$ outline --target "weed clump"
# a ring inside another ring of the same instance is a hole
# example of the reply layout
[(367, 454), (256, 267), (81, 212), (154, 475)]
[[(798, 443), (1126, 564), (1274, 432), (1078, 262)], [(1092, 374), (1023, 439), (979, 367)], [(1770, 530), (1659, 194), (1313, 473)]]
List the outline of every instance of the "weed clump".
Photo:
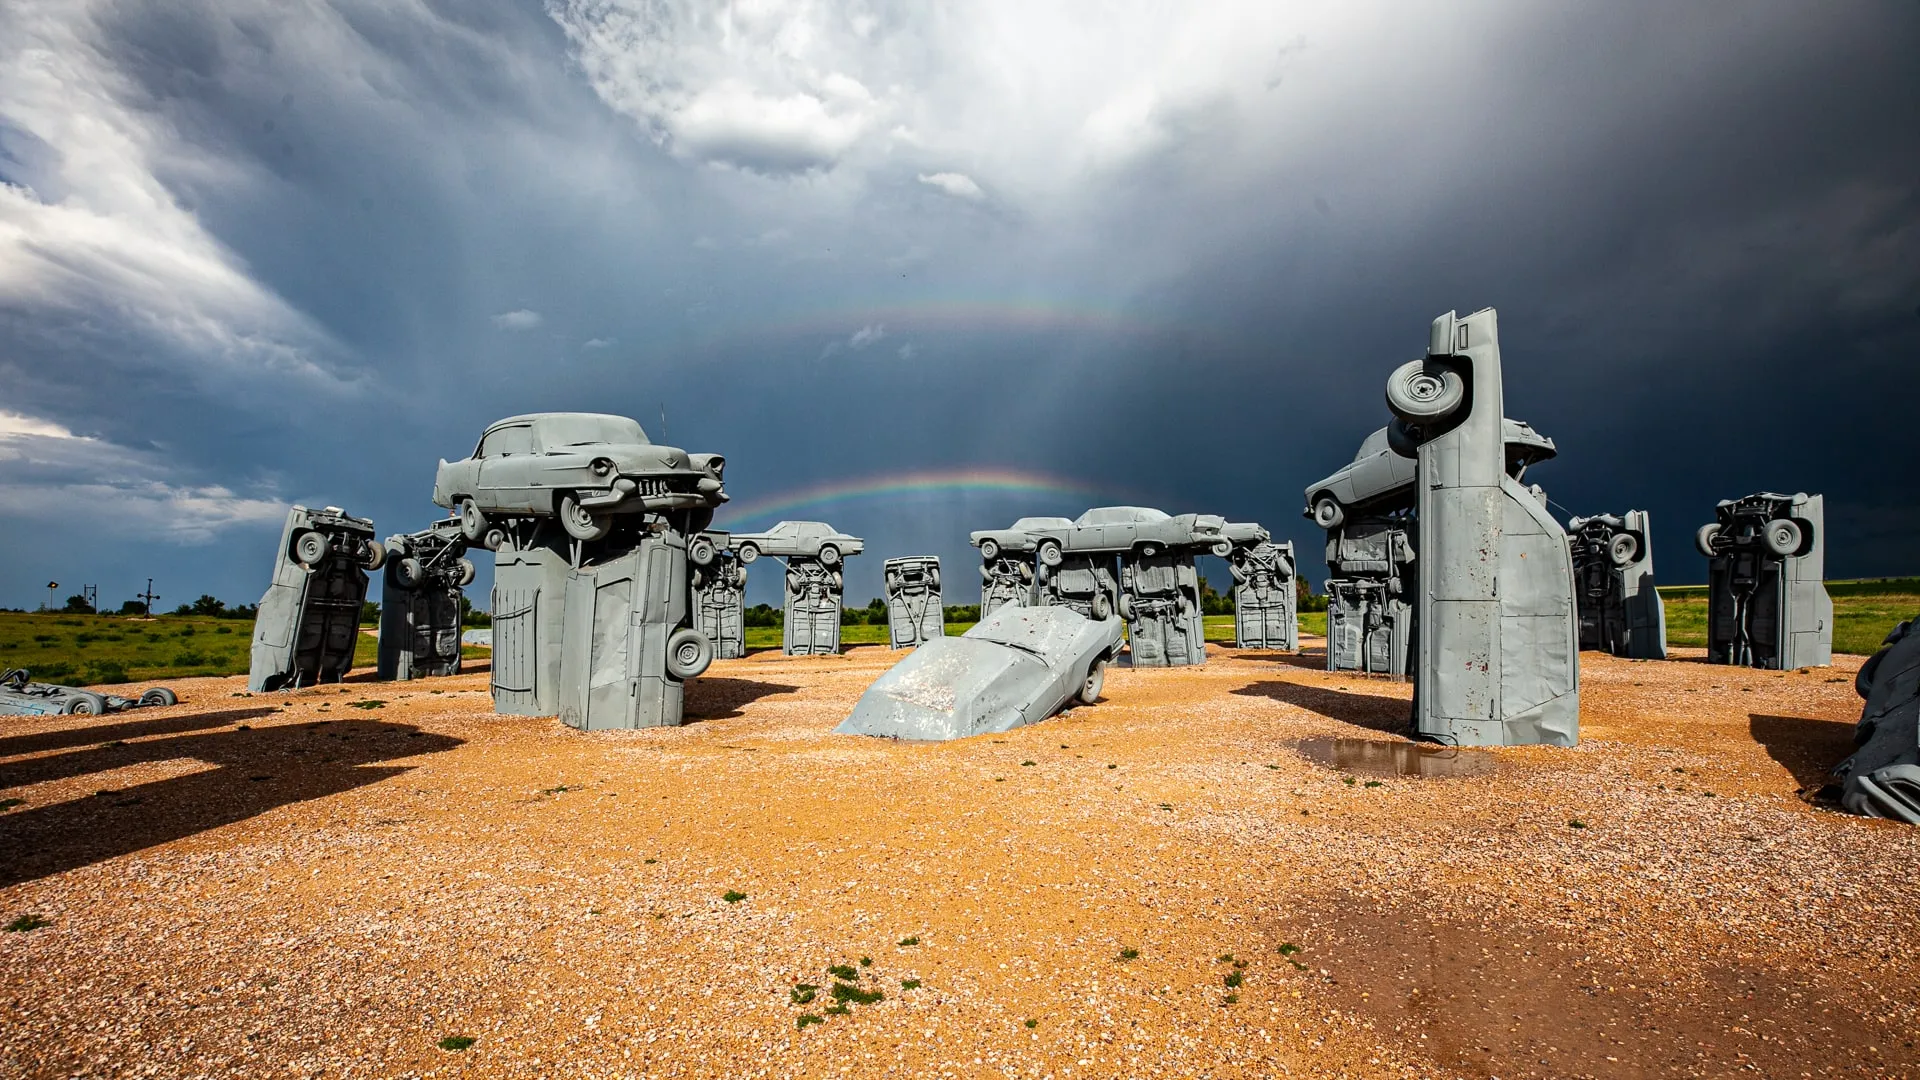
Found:
[(812, 984), (798, 983), (790, 991), (791, 1004), (800, 1005), (808, 1004), (814, 1000), (819, 987)]
[(1117, 955), (1117, 960), (1121, 962), (1127, 962), (1138, 958), (1140, 954), (1138, 949), (1131, 947), (1126, 947), (1121, 949)]
[(796, 1017), (796, 1029), (803, 1031), (810, 1025), (820, 1024), (824, 1023), (824, 1018), (815, 1014), (804, 1014)]
[(920, 940), (918, 936), (910, 936), (900, 940), (897, 944), (901, 947), (910, 947), (920, 945)]
[(831, 997), (837, 1002), (843, 1005), (854, 1004), (872, 1004), (883, 1000), (884, 994), (877, 990), (866, 991), (848, 983), (836, 982), (829, 992)]
[(476, 1043), (477, 1039), (471, 1036), (459, 1035), (454, 1035), (441, 1038), (437, 1044), (440, 1049), (451, 1052), (463, 1052)]
[(728, 904), (735, 904), (748, 898), (747, 894), (734, 890), (729, 890), (720, 897)]
[(4, 927), (5, 932), (14, 933), (27, 932), (50, 925), (50, 921), (37, 914), (27, 914), (16, 918)]

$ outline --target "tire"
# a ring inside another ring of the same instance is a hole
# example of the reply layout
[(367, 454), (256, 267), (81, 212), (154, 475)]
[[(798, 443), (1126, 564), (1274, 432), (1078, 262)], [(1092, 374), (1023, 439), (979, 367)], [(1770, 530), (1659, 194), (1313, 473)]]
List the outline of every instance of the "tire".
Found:
[(1104, 675), (1109, 662), (1103, 657), (1094, 661), (1077, 695), (1079, 702), (1088, 705), (1095, 704), (1099, 698), (1104, 685)]
[(178, 703), (177, 695), (169, 689), (164, 687), (155, 687), (145, 691), (138, 697), (140, 706), (159, 707), (171, 706)]
[(1631, 533), (1616, 533), (1609, 544), (1608, 551), (1609, 559), (1615, 567), (1626, 567), (1639, 558), (1641, 550), (1639, 538)]
[(837, 592), (844, 592), (844, 578), (841, 571), (835, 570), (830, 573), (830, 578), (833, 589)]
[(1093, 620), (1105, 620), (1113, 616), (1112, 603), (1104, 593), (1096, 593), (1090, 605)]
[(480, 543), (488, 532), (488, 523), (485, 515), (478, 507), (474, 500), (470, 497), (462, 500), (459, 505), (462, 536), (471, 544)]
[(1057, 567), (1062, 564), (1064, 556), (1059, 541), (1048, 539), (1040, 542), (1037, 548), (1037, 554), (1040, 562), (1050, 568)]
[(388, 549), (379, 540), (367, 541), (365, 553), (363, 557), (363, 566), (370, 571), (377, 571), (384, 565), (388, 557)]
[(1423, 436), (1419, 429), (1398, 417), (1394, 417), (1387, 427), (1389, 449), (1398, 456), (1410, 459), (1417, 459), (1419, 447), (1424, 440)]
[(607, 515), (597, 515), (581, 506), (575, 494), (569, 493), (561, 497), (558, 514), (561, 525), (570, 537), (583, 541), (596, 541), (604, 538), (611, 529), (611, 517)]
[(508, 536), (505, 530), (499, 527), (494, 527), (487, 530), (481, 541), (481, 546), (491, 551), (497, 551), (508, 543)]
[(1465, 401), (1465, 384), (1460, 372), (1450, 364), (1423, 358), (1403, 365), (1390, 375), (1386, 388), (1387, 403), (1394, 414), (1410, 423), (1425, 423), (1444, 419), (1457, 411)]
[(714, 543), (709, 538), (698, 535), (689, 545), (687, 550), (689, 560), (696, 566), (709, 566), (714, 560), (717, 554)]
[(1146, 543), (1139, 546), (1138, 551), (1139, 557), (1144, 558), (1152, 558), (1156, 556), (1160, 553), (1159, 545), (1152, 543)]
[(753, 543), (744, 543), (738, 548), (737, 555), (738, 561), (742, 564), (750, 564), (760, 556), (759, 548)]
[(1123, 620), (1129, 622), (1133, 621), (1135, 609), (1131, 595), (1123, 592), (1117, 602), (1118, 613)]
[(325, 560), (330, 549), (329, 539), (319, 531), (307, 530), (295, 537), (293, 544), (293, 553), (297, 561), (310, 567), (319, 565)]
[(1789, 519), (1777, 519), (1767, 523), (1763, 536), (1764, 542), (1768, 550), (1774, 554), (1785, 557), (1797, 554), (1805, 538), (1805, 532), (1796, 521)]
[(1233, 546), (1231, 542), (1223, 539), (1215, 542), (1210, 550), (1213, 555), (1220, 558), (1228, 558), (1232, 555)]
[(1700, 554), (1711, 559), (1717, 554), (1714, 548), (1714, 542), (1723, 530), (1719, 523), (1710, 523), (1700, 527), (1696, 532), (1696, 547)]
[(979, 567), (979, 573), (982, 581), (990, 583), (994, 580), (994, 575), (991, 567), (983, 562)]
[(817, 557), (818, 561), (824, 566), (832, 568), (841, 564), (841, 553), (835, 545), (827, 544), (820, 548)]
[(424, 567), (417, 558), (409, 556), (400, 559), (395, 562), (392, 572), (393, 581), (402, 588), (411, 589), (417, 588), (424, 582), (425, 576)]
[(671, 635), (667, 643), (667, 672), (676, 679), (685, 680), (696, 678), (707, 670), (714, 657), (714, 647), (712, 641), (699, 631), (689, 628), (681, 628)]
[(66, 714), (77, 715), (104, 715), (108, 710), (104, 696), (86, 691), (73, 692), (62, 709)]
[(1344, 522), (1345, 516), (1344, 508), (1330, 495), (1321, 495), (1315, 501), (1312, 508), (1312, 517), (1315, 524), (1320, 528), (1329, 530), (1337, 528)]
[(455, 564), (455, 585), (464, 587), (472, 583), (476, 576), (477, 571), (474, 563), (466, 558), (459, 558)]
[(983, 561), (989, 562), (997, 559), (1000, 553), (1000, 543), (990, 538), (982, 540), (979, 549)]
[(928, 580), (930, 585), (933, 590), (938, 591), (941, 587), (941, 579), (940, 570), (936, 567), (929, 569), (928, 576)]

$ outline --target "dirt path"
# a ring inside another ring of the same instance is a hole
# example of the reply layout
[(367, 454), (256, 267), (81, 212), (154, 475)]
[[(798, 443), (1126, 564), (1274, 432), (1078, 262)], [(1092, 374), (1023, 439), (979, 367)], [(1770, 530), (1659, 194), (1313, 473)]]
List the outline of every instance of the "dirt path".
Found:
[[(1806, 675), (1583, 657), (1583, 744), (1498, 751), (1469, 776), (1382, 776), (1316, 765), (1295, 748), (1302, 739), (1399, 741), (1408, 686), (1312, 671), (1312, 660), (1218, 650), (1204, 669), (1111, 671), (1103, 704), (1003, 736), (928, 747), (833, 736), (829, 731), (893, 656), (869, 646), (841, 658), (729, 660), (690, 687), (686, 728), (586, 737), (548, 720), (492, 716), (483, 675), (245, 697), (241, 678), (180, 683), (185, 705), (109, 718), (9, 718), (0, 729), (0, 797), (25, 800), (0, 814), (0, 920), (38, 914), (48, 926), (0, 936), (0, 1072), (19, 1075), (498, 1076), (1519, 1076), (1912, 1075), (1920, 831), (1815, 810), (1796, 794), (1847, 751), (1857, 659)], [(1349, 767), (1374, 768), (1385, 751), (1319, 742)], [(836, 981), (883, 999), (828, 1014)], [(453, 1034), (477, 1040), (462, 1053), (435, 1046)]]

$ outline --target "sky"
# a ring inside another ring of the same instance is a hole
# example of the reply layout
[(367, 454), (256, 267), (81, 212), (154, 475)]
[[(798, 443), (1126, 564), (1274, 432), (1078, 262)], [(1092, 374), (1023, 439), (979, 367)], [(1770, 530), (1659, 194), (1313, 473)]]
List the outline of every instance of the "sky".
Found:
[[(824, 520), (869, 542), (847, 570), (850, 603), (878, 594), (883, 557), (935, 553), (948, 563), (948, 603), (977, 602), (968, 532), (1117, 502), (1258, 521), (1298, 544), (1310, 578), (1326, 575), (1302, 494), (1387, 419), (1383, 382), (1445, 310), (1499, 309), (1508, 412), (1555, 439), (1561, 456), (1529, 473), (1569, 515), (1649, 509), (1662, 581), (1704, 580), (1690, 537), (1719, 500), (1762, 490), (1825, 493), (1830, 577), (1920, 574), (1920, 471), (1911, 467), (1920, 322), (1920, 8), (1903, 0), (1639, 2), (941, 3), (673, 0), (218, 0), (13, 0), (0, 6), (0, 606), (29, 607), (92, 583), (111, 607), (153, 582), (163, 608), (208, 593), (238, 604), (263, 593), (288, 505), (338, 505), (393, 534), (426, 526), (436, 461), (466, 456), (489, 421), (534, 409), (633, 415), (658, 442), (727, 455), (730, 503), (716, 524), (751, 531), (785, 518)], [(758, 574), (748, 600), (778, 603), (778, 575)], [(483, 553), (473, 595), (484, 608), (492, 570)]]

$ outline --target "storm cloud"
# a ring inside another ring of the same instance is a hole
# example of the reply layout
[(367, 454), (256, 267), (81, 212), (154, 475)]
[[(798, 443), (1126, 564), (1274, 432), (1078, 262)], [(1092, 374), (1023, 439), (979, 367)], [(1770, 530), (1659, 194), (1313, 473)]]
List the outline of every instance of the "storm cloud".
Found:
[[(543, 408), (625, 412), (674, 445), (727, 454), (732, 526), (814, 516), (868, 537), (872, 556), (927, 552), (969, 565), (968, 530), (1119, 500), (1254, 519), (1300, 541), (1316, 578), (1318, 536), (1300, 516), (1303, 485), (1335, 469), (1384, 417), (1382, 382), (1442, 310), (1500, 308), (1510, 412), (1557, 439), (1562, 456), (1529, 475), (1573, 513), (1652, 509), (1663, 579), (1701, 579), (1688, 537), (1716, 500), (1761, 489), (1826, 492), (1835, 576), (1910, 572), (1920, 565), (1920, 497), (1906, 438), (1920, 341), (1920, 13), (1895, 3), (1118, 5), (705, 3), (654, 0), (138, 3), (17, 1), (0, 20), (0, 605), (32, 605), (50, 580), (96, 583), (116, 603), (154, 576), (167, 604), (205, 592), (249, 602), (261, 591), (284, 504), (341, 505), (393, 532), (425, 525), (435, 459), (464, 456), (489, 420)], [(854, 602), (879, 591), (878, 556), (849, 566)], [(981, 471), (1028, 476), (1028, 483), (971, 483)]]

